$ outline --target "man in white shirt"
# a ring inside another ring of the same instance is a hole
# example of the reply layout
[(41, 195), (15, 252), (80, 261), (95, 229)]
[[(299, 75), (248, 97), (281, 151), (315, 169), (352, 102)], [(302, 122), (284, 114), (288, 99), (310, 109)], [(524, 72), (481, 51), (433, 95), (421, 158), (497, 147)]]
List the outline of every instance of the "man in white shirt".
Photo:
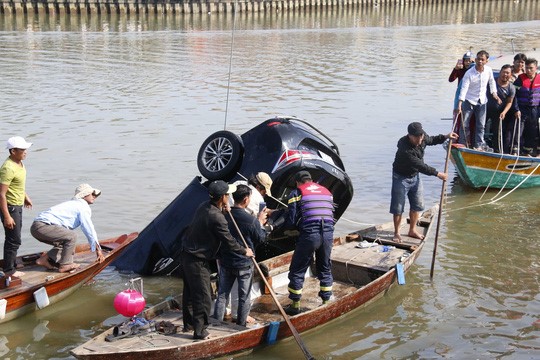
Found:
[(104, 257), (100, 247), (95, 229), (91, 219), (91, 210), (89, 205), (94, 203), (95, 199), (101, 194), (100, 190), (93, 188), (87, 184), (81, 184), (76, 189), (74, 197), (70, 200), (54, 206), (47, 210), (42, 212), (35, 218), (30, 230), (33, 237), (41, 242), (53, 245), (53, 248), (36, 260), (36, 264), (46, 267), (48, 269), (55, 269), (55, 264), (58, 264), (58, 272), (69, 272), (78, 268), (80, 265), (73, 262), (73, 256), (75, 251), (77, 235), (74, 230), (80, 226), (87, 238), (92, 250), (96, 252), (97, 260), (102, 263)]
[[(268, 174), (264, 172), (260, 172), (255, 175), (250, 177), (250, 179), (246, 181), (244, 180), (240, 180), (236, 181), (233, 185), (248, 185), (252, 189), (252, 193), (248, 207), (247, 206), (246, 211), (256, 218), (262, 210), (260, 205), (262, 202), (265, 208), (265, 196), (272, 197), (271, 192), (272, 180)], [(233, 205), (234, 203), (231, 198), (229, 202), (230, 207), (234, 206)], [(266, 213), (270, 213), (270, 210), (267, 209)]]
[[(460, 143), (468, 146), (472, 145), (475, 149), (480, 150), (485, 148), (484, 134), (486, 120), (487, 88), (489, 84), (490, 93), (498, 104), (502, 104), (497, 94), (497, 89), (492, 70), (489, 66), (485, 66), (489, 59), (489, 55), (486, 51), (482, 50), (477, 53), (475, 65), (466, 72), (462, 80), (462, 85), (457, 106), (455, 110), (456, 114), (462, 113), (462, 124), (459, 139)], [(470, 120), (473, 113), (475, 116), (475, 138), (471, 140), (472, 144), (469, 143), (470, 137)]]

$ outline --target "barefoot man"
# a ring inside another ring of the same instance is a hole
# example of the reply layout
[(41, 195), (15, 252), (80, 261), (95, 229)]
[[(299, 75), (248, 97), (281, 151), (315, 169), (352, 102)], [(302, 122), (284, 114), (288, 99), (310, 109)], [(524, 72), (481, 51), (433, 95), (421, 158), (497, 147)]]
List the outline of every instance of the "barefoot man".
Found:
[(410, 209), (410, 227), (407, 235), (414, 238), (423, 239), (423, 235), (417, 232), (416, 227), (421, 211), (424, 209), (422, 184), (419, 173), (431, 176), (436, 176), (442, 180), (447, 180), (447, 173), (438, 172), (436, 169), (425, 164), (423, 159), (426, 146), (442, 144), (448, 138), (457, 139), (458, 135), (452, 132), (447, 135), (439, 135), (431, 137), (424, 132), (421, 123), (414, 122), (408, 125), (408, 135), (404, 136), (398, 141), (397, 148), (398, 148), (393, 165), (392, 187), (390, 211), (393, 215), (394, 229), (393, 241), (398, 242), (402, 241), (399, 231), (404, 210), (406, 197), (409, 197)]

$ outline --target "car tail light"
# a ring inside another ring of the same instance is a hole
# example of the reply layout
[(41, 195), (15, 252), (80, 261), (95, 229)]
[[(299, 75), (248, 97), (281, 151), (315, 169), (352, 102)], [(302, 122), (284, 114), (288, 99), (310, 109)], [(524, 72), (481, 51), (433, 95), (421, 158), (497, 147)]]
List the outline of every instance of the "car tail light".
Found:
[(304, 150), (285, 150), (280, 157), (277, 162), (272, 172), (274, 172), (296, 162), (301, 161), (313, 159), (321, 159), (317, 154), (310, 151)]

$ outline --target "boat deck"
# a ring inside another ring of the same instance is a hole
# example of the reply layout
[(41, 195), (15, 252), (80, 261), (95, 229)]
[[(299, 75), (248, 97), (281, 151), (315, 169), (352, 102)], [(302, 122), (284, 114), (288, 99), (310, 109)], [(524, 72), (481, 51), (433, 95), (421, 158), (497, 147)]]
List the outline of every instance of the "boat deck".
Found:
[[(144, 331), (137, 335), (108, 342), (102, 340), (108, 335), (112, 334), (114, 329), (110, 329), (98, 337), (102, 341), (92, 341), (83, 345), (85, 351), (89, 353), (95, 352), (100, 353), (121, 353), (133, 348), (143, 352), (152, 349), (157, 346), (162, 347), (178, 347), (203, 340), (193, 340), (193, 331), (183, 332), (182, 309), (174, 308), (165, 311), (151, 319), (157, 324), (162, 321), (171, 322), (178, 329), (176, 334), (161, 334), (155, 331)], [(211, 338), (217, 338), (259, 327), (263, 324), (273, 321), (282, 321), (283, 319), (271, 296), (266, 294), (255, 300), (249, 315), (256, 319), (256, 323), (246, 328), (229, 321), (219, 321), (213, 318), (209, 319), (208, 329)], [(319, 290), (319, 281), (313, 277), (307, 277), (303, 291), (302, 308), (305, 311), (321, 306), (321, 301), (317, 294)], [(342, 296), (356, 290), (357, 286), (336, 282), (332, 288), (336, 296)], [(285, 284), (274, 289), (280, 304), (284, 307), (290, 302)]]
[[(44, 267), (35, 264), (35, 260), (41, 255), (39, 254), (24, 256), (22, 263), (25, 266), (18, 271), (24, 272), (24, 275), (20, 277), (21, 283), (20, 285), (7, 288), (0, 290), (0, 298), (8, 297), (11, 292), (18, 292), (23, 288), (30, 289), (38, 286), (50, 281), (61, 279), (68, 277), (71, 273), (61, 273), (56, 270), (48, 270)], [(88, 266), (95, 262), (96, 258), (95, 254), (91, 252), (76, 253), (73, 260), (83, 268)]]
[[(25, 273), (21, 278), (22, 285), (0, 290), (0, 298), (6, 297), (9, 292), (14, 291), (20, 291), (21, 287), (31, 288), (49, 281), (61, 279), (69, 276), (70, 272), (65, 273), (61, 273), (56, 270), (48, 270), (44, 267), (36, 264), (35, 261), (40, 257), (41, 253), (38, 253), (19, 257), (17, 261), (24, 266), (24, 267), (19, 270)], [(74, 262), (80, 264), (80, 270), (93, 264), (96, 260), (96, 254), (86, 249), (88, 247), (85, 243), (84, 245), (79, 245), (74, 257)], [(108, 252), (117, 248), (121, 244), (113, 242), (110, 242), (102, 245), (102, 247), (105, 257)], [(71, 272), (72, 274), (75, 270)]]

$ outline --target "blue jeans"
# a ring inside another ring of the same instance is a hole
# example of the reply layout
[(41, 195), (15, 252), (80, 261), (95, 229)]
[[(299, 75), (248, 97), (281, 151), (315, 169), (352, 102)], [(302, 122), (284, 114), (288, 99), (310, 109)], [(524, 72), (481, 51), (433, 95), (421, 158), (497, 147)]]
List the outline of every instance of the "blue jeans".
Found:
[(228, 299), (232, 288), (235, 281), (238, 280), (238, 306), (236, 323), (242, 326), (246, 326), (247, 318), (249, 314), (251, 307), (249, 296), (252, 287), (253, 271), (253, 265), (243, 268), (237, 269), (220, 266), (219, 270), (219, 279), (218, 296), (216, 300), (214, 311), (214, 317), (221, 321), (223, 320)]
[[(473, 105), (468, 101), (464, 101), (462, 104), (462, 125), (460, 129), (459, 140), (460, 143), (466, 145), (472, 145), (472, 147), (478, 147), (485, 144), (484, 137), (486, 118), (487, 105), (483, 104), (477, 103), (477, 105)], [(474, 112), (475, 118), (475, 135), (472, 144), (468, 144), (470, 137), (470, 120), (473, 114)]]
[(390, 214), (399, 215), (403, 214), (404, 210), (406, 197), (408, 197), (411, 211), (419, 212), (424, 210), (423, 195), (423, 186), (419, 174), (411, 178), (400, 175), (393, 171), (392, 178), (392, 188), (391, 197)]

